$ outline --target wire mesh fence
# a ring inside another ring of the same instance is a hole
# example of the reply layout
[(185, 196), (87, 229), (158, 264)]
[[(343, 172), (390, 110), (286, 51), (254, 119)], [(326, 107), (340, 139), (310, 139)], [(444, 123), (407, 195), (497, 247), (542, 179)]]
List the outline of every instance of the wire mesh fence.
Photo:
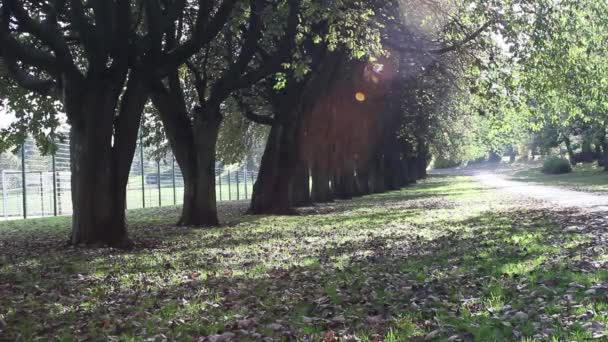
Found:
[[(7, 219), (68, 215), (72, 213), (69, 142), (58, 143), (56, 154), (44, 157), (33, 141), (29, 139), (13, 153), (1, 153), (0, 158), (0, 180), (1, 184), (0, 218)], [(181, 171), (171, 153), (161, 160), (149, 158), (144, 147), (138, 143), (135, 157), (132, 164), (127, 189), (127, 209), (132, 209), (179, 205), (183, 203), (184, 183)], [(216, 197), (218, 201), (237, 201), (250, 199), (257, 171), (248, 170), (246, 166), (236, 168), (216, 167)]]

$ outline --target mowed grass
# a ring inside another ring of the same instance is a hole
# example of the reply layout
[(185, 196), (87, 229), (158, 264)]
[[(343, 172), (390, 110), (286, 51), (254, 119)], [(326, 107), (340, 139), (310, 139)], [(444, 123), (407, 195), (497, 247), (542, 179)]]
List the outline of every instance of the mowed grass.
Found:
[(241, 215), (245, 204), (220, 207), (224, 226), (212, 229), (174, 228), (179, 208), (173, 207), (129, 211), (129, 231), (137, 246), (133, 251), (66, 248), (69, 218), (58, 218), (5, 222), (0, 225), (0, 340), (110, 340), (129, 341), (152, 340), (261, 340), (331, 340), (335, 336), (347, 340), (391, 341), (444, 340), (485, 341), (584, 340), (602, 335), (608, 322), (608, 305), (604, 286), (608, 276), (605, 265), (608, 253), (602, 245), (605, 222), (557, 211), (493, 193), (466, 177), (435, 177), (404, 190), (304, 209), (299, 217), (254, 217)]
[(608, 194), (608, 172), (604, 171), (603, 167), (598, 167), (596, 163), (590, 163), (586, 164), (580, 164), (573, 167), (573, 173), (558, 175), (549, 175), (542, 173), (540, 167), (517, 172), (513, 175), (513, 179), (519, 181), (532, 182), (562, 187), (581, 191), (605, 193)]
[[(175, 205), (180, 205), (183, 201), (184, 187), (179, 185), (174, 188), (170, 185), (163, 184), (160, 190), (156, 184), (146, 184), (143, 194), (141, 188), (141, 183), (132, 181), (127, 190), (127, 209), (136, 209)], [(55, 207), (53, 190), (51, 185), (46, 185), (45, 189), (38, 186), (29, 186), (26, 193), (27, 217), (46, 217), (54, 215)], [(240, 201), (250, 199), (253, 189), (253, 184), (250, 178), (246, 183), (241, 179), (237, 186), (237, 182), (216, 184), (216, 201)], [(23, 217), (23, 196), (20, 187), (7, 192), (3, 197), (0, 193), (0, 219), (18, 219)], [(57, 197), (57, 212), (58, 216), (70, 214), (72, 210), (71, 194), (69, 189), (64, 189)]]

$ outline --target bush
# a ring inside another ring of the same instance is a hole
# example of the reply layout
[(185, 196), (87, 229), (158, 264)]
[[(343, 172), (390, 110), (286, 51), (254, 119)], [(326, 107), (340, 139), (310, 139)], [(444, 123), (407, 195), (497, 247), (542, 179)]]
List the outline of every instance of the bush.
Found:
[(543, 162), (542, 172), (546, 174), (564, 174), (572, 172), (572, 168), (570, 162), (566, 159), (559, 157), (554, 156), (550, 157)]
[(457, 161), (444, 158), (440, 157), (439, 157), (434, 160), (433, 164), (433, 168), (436, 169), (444, 169), (456, 167), (461, 165), (462, 163), (461, 161)]

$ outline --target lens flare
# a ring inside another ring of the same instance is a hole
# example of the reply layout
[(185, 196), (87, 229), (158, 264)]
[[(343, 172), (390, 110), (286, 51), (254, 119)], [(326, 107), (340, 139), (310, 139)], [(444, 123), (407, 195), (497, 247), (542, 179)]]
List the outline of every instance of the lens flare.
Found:
[(364, 102), (366, 99), (366, 95), (362, 92), (358, 91), (360, 92), (356, 92), (355, 97), (355, 99), (359, 102)]

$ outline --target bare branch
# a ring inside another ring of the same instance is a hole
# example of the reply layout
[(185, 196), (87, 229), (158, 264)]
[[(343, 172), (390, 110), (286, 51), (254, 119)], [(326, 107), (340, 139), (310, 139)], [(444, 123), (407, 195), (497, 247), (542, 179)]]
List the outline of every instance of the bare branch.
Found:
[(214, 17), (210, 21), (208, 18), (211, 8), (209, 2), (205, 0), (199, 0), (199, 9), (192, 36), (188, 40), (168, 54), (164, 63), (168, 70), (183, 63), (190, 57), (215, 38), (227, 22), (233, 9), (238, 0), (224, 0), (218, 9)]

